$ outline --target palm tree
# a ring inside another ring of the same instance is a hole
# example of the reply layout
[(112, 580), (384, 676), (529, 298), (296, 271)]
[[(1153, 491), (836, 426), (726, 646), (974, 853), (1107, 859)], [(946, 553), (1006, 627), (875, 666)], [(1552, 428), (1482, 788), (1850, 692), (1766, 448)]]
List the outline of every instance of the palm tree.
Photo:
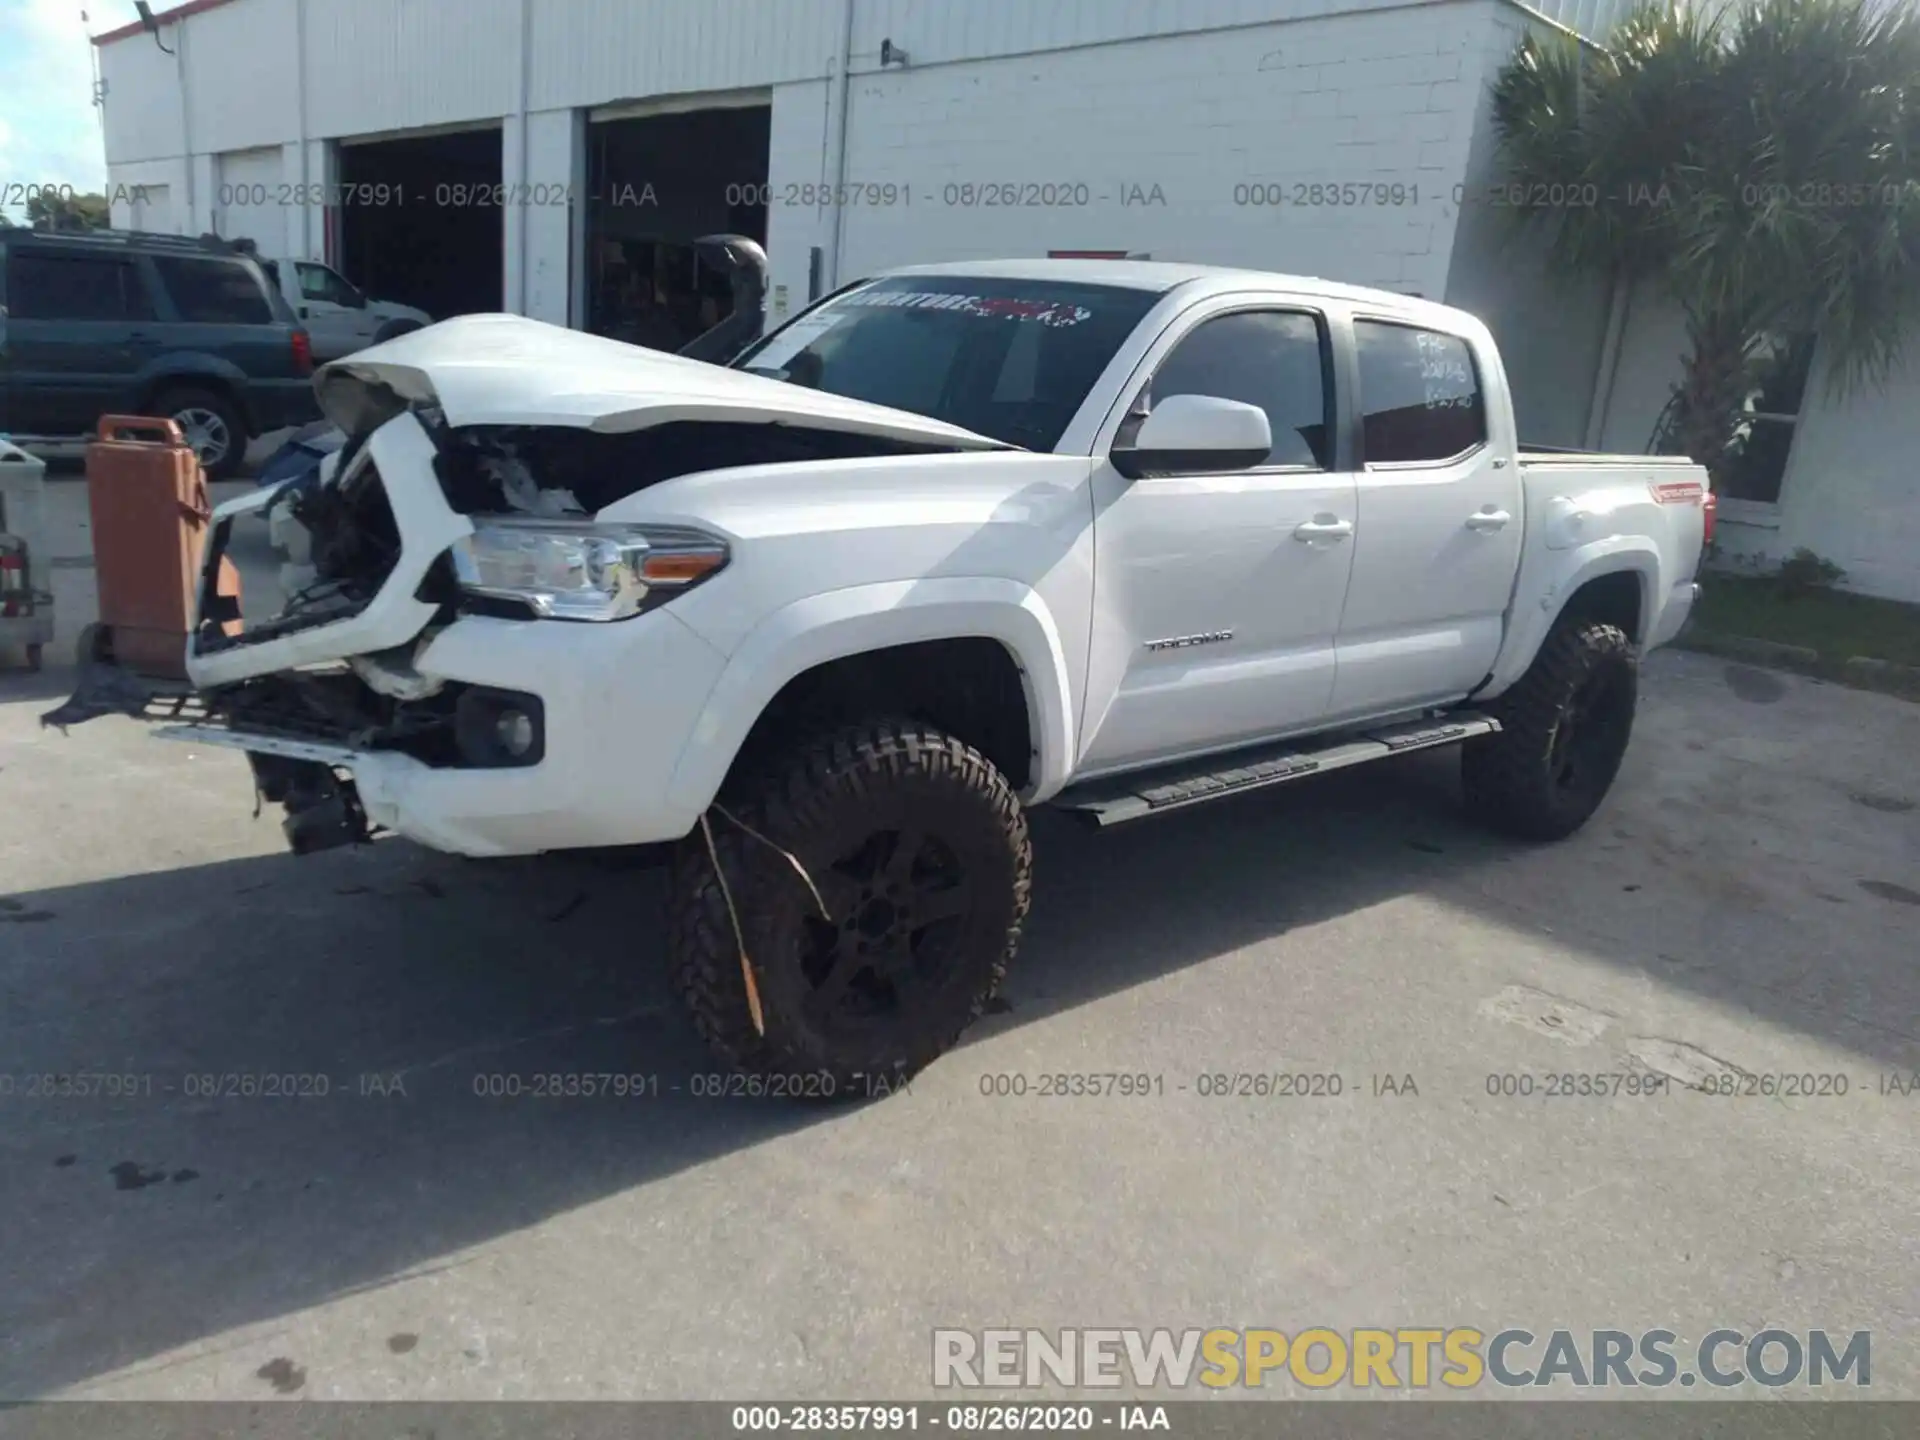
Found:
[(1743, 406), (1765, 384), (1764, 361), (1777, 350), (1811, 354), (1802, 338), (1817, 334), (1835, 394), (1887, 378), (1920, 320), (1920, 18), (1900, 0), (1748, 0), (1712, 12), (1681, 0), (1628, 17), (1597, 52), (1568, 37), (1528, 38), (1495, 83), (1494, 120), (1516, 199), (1544, 195), (1587, 203), (1513, 207), (1522, 224), (1548, 231), (1553, 255), (1564, 267), (1626, 284), (1662, 286), (1685, 311), (1688, 343), (1683, 372), (1653, 446), (1685, 452), (1707, 467), (1719, 489), (1743, 429)]

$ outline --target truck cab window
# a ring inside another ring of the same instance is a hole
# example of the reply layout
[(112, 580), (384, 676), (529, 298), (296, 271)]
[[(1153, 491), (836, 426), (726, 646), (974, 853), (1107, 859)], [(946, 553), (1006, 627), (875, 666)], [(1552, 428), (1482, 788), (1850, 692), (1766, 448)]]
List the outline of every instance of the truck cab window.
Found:
[(1459, 456), (1485, 442), (1488, 436), (1484, 396), (1469, 343), (1461, 337), (1396, 323), (1358, 319), (1354, 325), (1358, 351), (1360, 404), (1363, 412), (1364, 460), (1368, 463), (1433, 463)]
[(352, 308), (362, 308), (366, 303), (365, 298), (351, 283), (327, 266), (306, 262), (297, 262), (296, 269), (301, 295), (309, 301), (322, 301)]
[(1309, 314), (1274, 310), (1231, 313), (1205, 321), (1182, 340), (1160, 366), (1150, 385), (1151, 402), (1182, 394), (1207, 395), (1256, 405), (1268, 414), (1274, 444), (1265, 465), (1326, 469), (1329, 465), (1328, 392), (1324, 339), (1319, 321)]

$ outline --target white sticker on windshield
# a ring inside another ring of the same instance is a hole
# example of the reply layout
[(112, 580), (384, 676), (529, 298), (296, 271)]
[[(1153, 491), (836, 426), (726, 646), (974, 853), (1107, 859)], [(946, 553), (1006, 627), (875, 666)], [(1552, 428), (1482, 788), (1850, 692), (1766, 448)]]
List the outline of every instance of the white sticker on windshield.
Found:
[(807, 316), (797, 319), (783, 329), (757, 354), (748, 363), (754, 368), (779, 369), (823, 335), (838, 325), (845, 316), (839, 313), (826, 313)]
[(921, 309), (956, 311), (983, 318), (1033, 321), (1052, 327), (1070, 326), (1091, 319), (1093, 312), (1086, 307), (1064, 302), (930, 292), (876, 291), (868, 290), (845, 297), (839, 304), (844, 307)]

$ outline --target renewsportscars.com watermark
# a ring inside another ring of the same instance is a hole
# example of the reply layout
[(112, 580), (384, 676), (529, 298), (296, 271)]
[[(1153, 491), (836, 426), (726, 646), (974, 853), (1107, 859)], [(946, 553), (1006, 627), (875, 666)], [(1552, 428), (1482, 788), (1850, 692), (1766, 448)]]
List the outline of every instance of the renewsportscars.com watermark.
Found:
[(1291, 1333), (1273, 1329), (936, 1329), (933, 1333), (933, 1386), (962, 1389), (1066, 1387), (1157, 1389), (1256, 1387), (1288, 1378), (1304, 1387), (1399, 1390), (1470, 1389), (1489, 1383), (1506, 1388), (1693, 1387), (1871, 1385), (1871, 1331), (1712, 1330), (1693, 1345), (1670, 1330), (1553, 1330), (1449, 1328), (1357, 1328), (1345, 1331), (1314, 1327)]

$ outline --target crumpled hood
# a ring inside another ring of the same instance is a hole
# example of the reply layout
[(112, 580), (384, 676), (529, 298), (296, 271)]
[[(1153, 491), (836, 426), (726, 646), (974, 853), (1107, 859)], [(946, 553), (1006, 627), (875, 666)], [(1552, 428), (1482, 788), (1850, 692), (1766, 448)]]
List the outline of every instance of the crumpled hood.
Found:
[(1002, 442), (932, 419), (516, 316), (489, 314), (457, 317), (384, 342), (320, 368), (313, 383), (326, 417), (352, 434), (377, 407), (369, 387), (387, 386), (407, 402), (437, 402), (449, 425), (560, 425), (618, 433), (684, 420), (788, 424), (968, 449), (1006, 449)]

